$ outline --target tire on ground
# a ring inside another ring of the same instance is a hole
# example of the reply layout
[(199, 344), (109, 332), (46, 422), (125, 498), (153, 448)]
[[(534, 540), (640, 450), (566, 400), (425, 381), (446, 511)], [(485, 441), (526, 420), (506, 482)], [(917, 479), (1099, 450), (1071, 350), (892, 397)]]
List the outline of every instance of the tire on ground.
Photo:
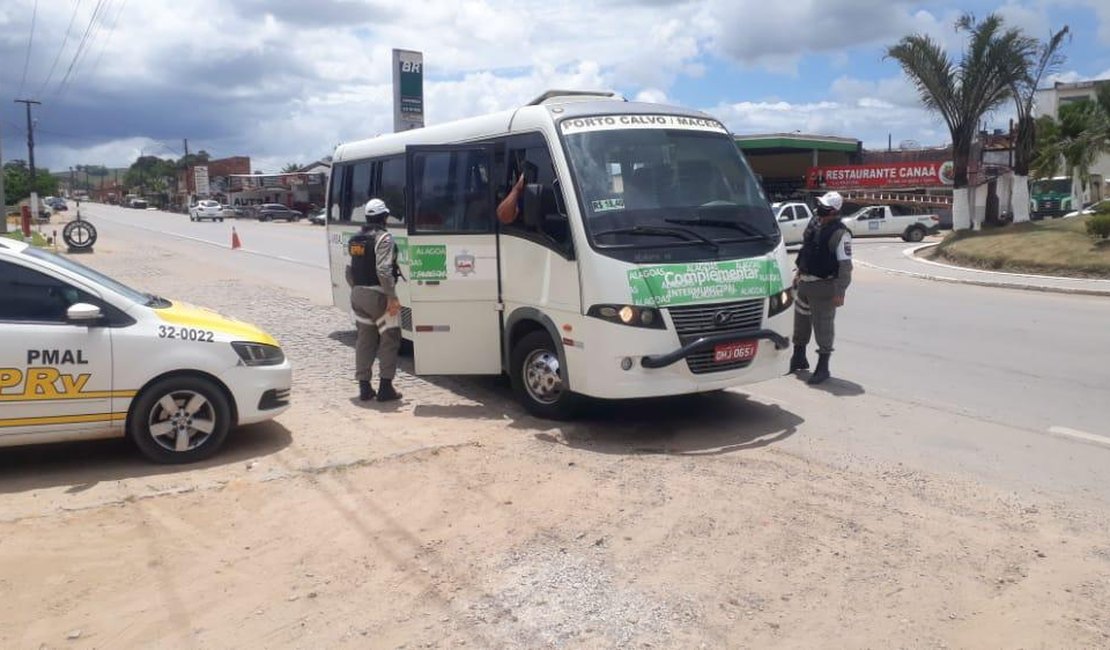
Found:
[(908, 242), (919, 242), (923, 240), (927, 232), (921, 226), (912, 226), (907, 229), (903, 235), (903, 239)]
[[(220, 449), (226, 439), (231, 426), (232, 416), (231, 406), (222, 389), (210, 380), (195, 376), (172, 376), (160, 380), (146, 388), (134, 401), (128, 420), (128, 435), (144, 455), (152, 461), (165, 464), (191, 463), (211, 457)], [(182, 418), (183, 412), (186, 416), (181, 421), (186, 426), (188, 447), (185, 451), (176, 451), (177, 435), (172, 432), (173, 418)], [(172, 413), (167, 413), (163, 399), (169, 397), (179, 409)], [(171, 426), (171, 432), (157, 435), (151, 425)], [(195, 403), (196, 410), (190, 415), (187, 410), (196, 395), (203, 397), (203, 403)], [(206, 423), (204, 427), (192, 428), (193, 420)], [(205, 432), (201, 429), (211, 426), (211, 432)]]
[[(558, 349), (546, 331), (533, 331), (520, 339), (511, 350), (509, 375), (514, 393), (519, 402), (534, 416), (546, 419), (563, 420), (573, 418), (581, 406), (581, 398), (563, 387), (552, 399), (547, 400), (536, 397), (535, 390), (529, 390), (528, 365), (537, 364), (541, 366), (546, 363), (548, 372), (557, 371), (560, 377), (559, 383), (562, 383), (561, 377), (566, 371), (560, 367)], [(541, 388), (544, 384), (543, 377), (532, 377), (532, 382), (538, 382)], [(545, 378), (550, 382), (553, 378), (549, 376)]]

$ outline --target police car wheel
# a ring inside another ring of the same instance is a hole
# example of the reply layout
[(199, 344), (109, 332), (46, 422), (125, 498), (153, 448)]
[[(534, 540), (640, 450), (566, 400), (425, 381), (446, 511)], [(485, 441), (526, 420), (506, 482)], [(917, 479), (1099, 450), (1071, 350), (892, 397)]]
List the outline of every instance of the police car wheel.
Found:
[(137, 399), (128, 421), (129, 435), (144, 455), (154, 462), (169, 464), (195, 462), (212, 456), (221, 447), (229, 432), (231, 421), (231, 409), (225, 394), (212, 382), (201, 377), (182, 376), (163, 379), (148, 387)]
[(510, 380), (517, 398), (529, 413), (539, 418), (561, 420), (573, 417), (579, 405), (579, 398), (569, 391), (563, 382), (558, 351), (547, 332), (537, 331), (525, 335), (514, 347), (511, 354)]

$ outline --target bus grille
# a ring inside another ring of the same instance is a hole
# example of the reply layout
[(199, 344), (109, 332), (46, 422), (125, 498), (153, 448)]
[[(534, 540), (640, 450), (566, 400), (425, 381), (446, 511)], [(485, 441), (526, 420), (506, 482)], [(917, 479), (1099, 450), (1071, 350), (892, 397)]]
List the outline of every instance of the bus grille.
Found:
[[(736, 332), (740, 341), (743, 333), (761, 329), (765, 305), (764, 299), (753, 299), (735, 302), (684, 307), (672, 307), (668, 309), (682, 345), (688, 344), (700, 337)], [(751, 359), (726, 363), (714, 363), (714, 349), (688, 356), (686, 361), (691, 373), (702, 374), (740, 369), (750, 365)], [(727, 314), (728, 318), (722, 323), (718, 322), (717, 314)]]

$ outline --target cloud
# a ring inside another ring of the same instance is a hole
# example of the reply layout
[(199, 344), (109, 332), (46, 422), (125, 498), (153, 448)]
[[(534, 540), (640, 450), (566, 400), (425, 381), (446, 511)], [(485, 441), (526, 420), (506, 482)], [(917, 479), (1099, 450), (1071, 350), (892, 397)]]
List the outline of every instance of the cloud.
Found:
[[(122, 166), (134, 158), (138, 143), (156, 140), (176, 145), (183, 138), (217, 156), (247, 154), (264, 170), (328, 154), (336, 144), (392, 130), (391, 49), (397, 47), (424, 51), (428, 122), (436, 123), (520, 105), (550, 87), (613, 89), (633, 98), (691, 104), (746, 95), (765, 98), (789, 92), (793, 77), (805, 81), (805, 93), (790, 93), (791, 102), (721, 103), (734, 126), (828, 131), (882, 140), (889, 129), (926, 141), (935, 130), (931, 119), (918, 108), (916, 95), (889, 61), (878, 79), (867, 79), (881, 59), (881, 47), (912, 31), (931, 34), (953, 49), (962, 42), (951, 26), (959, 12), (951, 0), (925, 2), (866, 0), (780, 2), (772, 7), (754, 0), (548, 0), (539, 4), (507, 0), (317, 0), (193, 0), (189, 2), (108, 0), (80, 3), (40, 0), (26, 93), (39, 98), (37, 159), (52, 167), (98, 163)], [(21, 79), (33, 0), (7, 0), (0, 4), (0, 122), (7, 142), (20, 141), (24, 114), (11, 101)], [(1033, 26), (1061, 4), (1091, 6), (1107, 26), (1110, 3), (1079, 0), (967, 0), (981, 15), (1002, 1), (1008, 20)], [(782, 85), (766, 86), (767, 74), (755, 75), (763, 86), (724, 86), (717, 76), (752, 68), (779, 74)], [(813, 56), (827, 59), (840, 77), (831, 82), (806, 77)], [(86, 53), (74, 61), (74, 54), (87, 29)], [(44, 83), (56, 56), (60, 62), (49, 84)], [(860, 71), (861, 51), (875, 59)], [(58, 85), (72, 61), (70, 83)]]

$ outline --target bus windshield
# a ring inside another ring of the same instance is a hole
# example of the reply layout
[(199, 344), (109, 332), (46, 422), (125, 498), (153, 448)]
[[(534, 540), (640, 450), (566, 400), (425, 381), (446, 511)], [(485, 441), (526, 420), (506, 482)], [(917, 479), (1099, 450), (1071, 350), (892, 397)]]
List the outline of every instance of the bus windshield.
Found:
[[(573, 120), (575, 127), (564, 122), (561, 129), (582, 202), (586, 226), (598, 247), (630, 247), (691, 246), (776, 238), (778, 230), (770, 207), (755, 178), (724, 128), (710, 120), (697, 120), (703, 128), (690, 128), (691, 119), (674, 116), (643, 116), (638, 119), (657, 120), (667, 128), (648, 128), (635, 122), (639, 116), (614, 116)], [(636, 126), (619, 128), (631, 119)], [(620, 120), (615, 128), (612, 119)]]
[(1033, 183), (1032, 190), (1032, 194), (1045, 194), (1049, 193), (1066, 194), (1070, 193), (1072, 184), (1070, 178), (1064, 178), (1060, 179), (1054, 179), (1037, 181)]

